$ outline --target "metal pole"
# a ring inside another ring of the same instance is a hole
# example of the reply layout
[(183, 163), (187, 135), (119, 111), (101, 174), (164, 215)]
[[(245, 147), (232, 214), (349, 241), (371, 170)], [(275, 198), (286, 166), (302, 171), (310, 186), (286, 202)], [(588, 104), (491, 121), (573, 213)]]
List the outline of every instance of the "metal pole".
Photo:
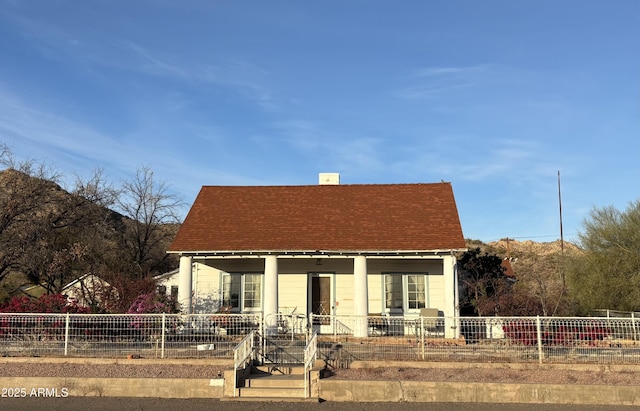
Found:
[(161, 358), (165, 358), (165, 342), (166, 334), (165, 336), (166, 322), (166, 313), (162, 313), (162, 321), (161, 340)]
[(542, 364), (543, 360), (542, 340), (541, 335), (541, 323), (539, 314), (536, 318), (537, 337), (538, 349), (539, 359), (539, 363)]
[(69, 342), (70, 314), (68, 313), (66, 314), (65, 333), (64, 352), (64, 356), (68, 356), (68, 342)]
[[(564, 257), (564, 244), (563, 233), (562, 210), (561, 192), (560, 179), (560, 172), (558, 169), (558, 195), (559, 205), (560, 231), (561, 249), (561, 253)], [(564, 270), (564, 266), (560, 266), (561, 274), (561, 278), (563, 289), (566, 289), (566, 278)], [(564, 265), (564, 260), (563, 263)]]
[(424, 321), (424, 317), (420, 316), (420, 332), (421, 350), (422, 360), (426, 359), (425, 358), (425, 340), (424, 335), (425, 337)]

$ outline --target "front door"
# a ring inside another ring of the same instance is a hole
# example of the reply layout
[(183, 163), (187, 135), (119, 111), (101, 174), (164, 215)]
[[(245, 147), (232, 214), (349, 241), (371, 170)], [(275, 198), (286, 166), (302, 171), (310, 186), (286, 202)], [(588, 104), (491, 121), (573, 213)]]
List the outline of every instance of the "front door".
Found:
[[(333, 278), (333, 274), (329, 273), (310, 273), (310, 309), (313, 314), (324, 316), (329, 316), (334, 314), (334, 303), (332, 282)], [(321, 318), (314, 320), (314, 328), (319, 325), (321, 334), (322, 333), (330, 332), (330, 327), (331, 321), (329, 317), (321, 317)]]

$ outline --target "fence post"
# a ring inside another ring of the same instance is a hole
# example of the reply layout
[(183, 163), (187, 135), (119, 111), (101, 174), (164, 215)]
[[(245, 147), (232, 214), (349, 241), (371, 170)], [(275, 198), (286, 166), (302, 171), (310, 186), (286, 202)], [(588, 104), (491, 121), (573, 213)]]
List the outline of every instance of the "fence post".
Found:
[(420, 332), (421, 350), (422, 360), (426, 359), (425, 358), (425, 340), (424, 335), (425, 337), (424, 321), (424, 317), (420, 316)]
[(636, 321), (635, 312), (632, 311), (631, 314), (632, 323), (633, 337), (634, 341), (637, 341), (638, 339), (638, 335), (636, 329)]
[(161, 358), (165, 359), (165, 344), (166, 332), (165, 334), (166, 326), (166, 313), (162, 313), (162, 320), (161, 341)]
[(537, 338), (538, 351), (539, 359), (539, 363), (542, 364), (543, 360), (542, 339), (541, 326), (541, 322), (539, 314), (536, 318)]
[(65, 333), (64, 352), (64, 356), (68, 356), (68, 346), (69, 338), (70, 318), (70, 314), (68, 313), (66, 314), (65, 329)]

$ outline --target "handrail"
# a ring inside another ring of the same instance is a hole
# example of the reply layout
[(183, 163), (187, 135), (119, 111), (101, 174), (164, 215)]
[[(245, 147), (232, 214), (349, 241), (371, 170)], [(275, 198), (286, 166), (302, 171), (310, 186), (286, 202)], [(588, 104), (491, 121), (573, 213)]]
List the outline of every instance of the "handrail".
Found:
[(304, 350), (304, 386), (305, 398), (310, 398), (310, 373), (317, 358), (317, 332), (314, 332), (311, 338), (307, 344)]
[(246, 363), (249, 358), (253, 359), (254, 350), (255, 344), (255, 340), (254, 335), (255, 331), (251, 331), (234, 349), (234, 384), (233, 397), (236, 397), (237, 383), (237, 371), (240, 365), (243, 365), (243, 371), (246, 367)]

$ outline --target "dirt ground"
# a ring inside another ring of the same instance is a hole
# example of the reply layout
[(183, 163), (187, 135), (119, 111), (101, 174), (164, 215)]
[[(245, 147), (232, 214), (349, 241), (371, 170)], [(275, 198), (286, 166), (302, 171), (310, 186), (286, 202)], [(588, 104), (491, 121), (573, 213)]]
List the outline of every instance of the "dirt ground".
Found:
[[(609, 367), (595, 365), (586, 369), (542, 369), (538, 368), (524, 369), (501, 367), (416, 368), (392, 366), (384, 368), (361, 368), (341, 369), (323, 372), (324, 378), (351, 380), (400, 380), (442, 382), (531, 383), (607, 385), (640, 385), (640, 367), (627, 367), (622, 370), (611, 371)], [(0, 364), (0, 377), (85, 377), (108, 378), (221, 378), (226, 367), (213, 365), (191, 365), (145, 364), (141, 365), (117, 364), (31, 363), (22, 363), (9, 362)]]
[(604, 369), (597, 369), (592, 371), (578, 370), (546, 369), (519, 369), (497, 368), (406, 368), (391, 367), (387, 368), (367, 369), (344, 369), (338, 370), (329, 378), (356, 380), (396, 380), (442, 382), (474, 382), (497, 383), (526, 383), (608, 385), (640, 385), (640, 367), (634, 371), (608, 371)]

